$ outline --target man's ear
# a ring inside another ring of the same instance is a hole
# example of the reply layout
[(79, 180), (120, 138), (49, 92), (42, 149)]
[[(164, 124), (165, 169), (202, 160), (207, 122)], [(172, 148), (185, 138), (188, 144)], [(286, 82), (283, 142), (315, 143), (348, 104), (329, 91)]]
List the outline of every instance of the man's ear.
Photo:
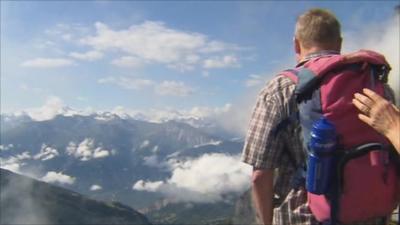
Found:
[(298, 63), (301, 61), (301, 48), (299, 40), (295, 37), (294, 36), (293, 43), (295, 54), (297, 64)]
[(295, 36), (293, 40), (294, 44), (294, 50), (296, 54), (296, 55), (300, 55), (301, 52), (300, 43), (299, 41)]
[(342, 40), (343, 40), (341, 36), (338, 43), (338, 49), (336, 49), (340, 52), (341, 52), (342, 44)]

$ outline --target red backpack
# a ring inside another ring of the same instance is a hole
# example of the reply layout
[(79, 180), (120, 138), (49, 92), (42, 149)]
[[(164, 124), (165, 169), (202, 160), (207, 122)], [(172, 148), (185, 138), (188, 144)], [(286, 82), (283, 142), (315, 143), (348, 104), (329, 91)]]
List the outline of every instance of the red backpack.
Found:
[(357, 118), (359, 112), (352, 103), (353, 96), (357, 92), (362, 92), (362, 88), (369, 88), (384, 97), (384, 87), (390, 67), (382, 55), (371, 51), (362, 50), (351, 54), (345, 55), (331, 54), (313, 58), (300, 67), (282, 72), (281, 75), (288, 77), (296, 83), (295, 96), (298, 104), (300, 121), (305, 149), (310, 138), (311, 123), (323, 116), (335, 125), (339, 137), (338, 141), (340, 147), (336, 150), (338, 163), (335, 167), (335, 179), (329, 193), (322, 195), (318, 195), (308, 192), (308, 203), (311, 210), (316, 219), (321, 222), (329, 221), (333, 224), (338, 222), (347, 223), (364, 221), (374, 218), (389, 216), (398, 204), (398, 195), (399, 190), (398, 183), (399, 179), (395, 161), (399, 159), (397, 153), (391, 154), (389, 149), (394, 149), (383, 136)]

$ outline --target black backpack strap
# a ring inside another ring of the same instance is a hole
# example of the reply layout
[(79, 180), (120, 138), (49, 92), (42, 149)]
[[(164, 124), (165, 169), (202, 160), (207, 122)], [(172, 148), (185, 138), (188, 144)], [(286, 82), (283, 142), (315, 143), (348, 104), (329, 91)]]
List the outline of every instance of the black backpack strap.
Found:
[[(305, 187), (306, 166), (306, 162), (298, 162), (293, 154), (290, 150), (287, 143), (284, 143), (284, 145), (282, 149), (283, 150), (283, 154), (287, 156), (290, 164), (295, 168), (295, 173), (291, 181), (290, 182), (291, 187), (296, 190), (297, 190), (301, 187)], [(274, 136), (276, 137), (280, 131), (281, 131), (287, 128), (291, 123), (296, 123), (299, 119), (299, 112), (297, 111), (292, 113), (291, 113), (289, 117), (281, 121), (276, 127), (273, 132)]]
[[(291, 181), (291, 187), (297, 189), (305, 185), (305, 175), (306, 175), (305, 171), (306, 163), (298, 162), (297, 161), (294, 155), (290, 150), (287, 143), (284, 143), (283, 150), (283, 155), (286, 155), (288, 159), (290, 164), (295, 168), (295, 173)], [(289, 112), (289, 115), (284, 119), (278, 123), (275, 127), (272, 132), (274, 137), (276, 138), (280, 132), (286, 129), (290, 124), (297, 123), (300, 118), (298, 109), (297, 111)], [(297, 98), (296, 92), (298, 84), (299, 74), (299, 68), (293, 69), (284, 70), (281, 75), (285, 76), (292, 80), (296, 85), (296, 89), (293, 94), (292, 98), (288, 101), (295, 101), (297, 105), (296, 96)]]

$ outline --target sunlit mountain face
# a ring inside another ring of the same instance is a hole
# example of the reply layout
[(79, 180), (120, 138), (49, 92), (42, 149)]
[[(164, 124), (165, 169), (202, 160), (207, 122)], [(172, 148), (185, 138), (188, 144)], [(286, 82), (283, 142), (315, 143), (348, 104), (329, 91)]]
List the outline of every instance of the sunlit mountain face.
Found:
[[(156, 123), (131, 117), (108, 113), (87, 115), (72, 115), (63, 113), (49, 120), (37, 121), (26, 115), (2, 115), (0, 155), (1, 167), (22, 174), (27, 175), (48, 183), (57, 185), (95, 199), (109, 201), (118, 201), (149, 215), (152, 221), (159, 223), (175, 223), (183, 220), (190, 214), (200, 210), (202, 215), (193, 217), (188, 223), (200, 219), (205, 223), (209, 221), (227, 221), (232, 215), (237, 197), (248, 188), (249, 174), (248, 167), (240, 162), (239, 156), (243, 143), (233, 135), (228, 135), (228, 131), (218, 136), (215, 131), (209, 132), (210, 125), (200, 120), (196, 120), (196, 126), (192, 125), (195, 121), (171, 120)], [(215, 209), (222, 205), (224, 209), (217, 216)], [(166, 220), (172, 213), (176, 216)]]

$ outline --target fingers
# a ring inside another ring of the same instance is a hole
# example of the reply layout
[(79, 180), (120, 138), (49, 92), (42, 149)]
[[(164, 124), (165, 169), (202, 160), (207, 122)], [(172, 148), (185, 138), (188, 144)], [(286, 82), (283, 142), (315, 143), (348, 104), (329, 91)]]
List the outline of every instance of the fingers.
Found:
[(371, 108), (373, 106), (374, 102), (372, 99), (364, 95), (357, 93), (355, 95), (354, 93), (354, 98), (356, 99), (363, 104), (369, 108)]
[(374, 101), (377, 102), (384, 100), (386, 99), (383, 98), (379, 95), (373, 91), (369, 89), (365, 88), (364, 87), (363, 92), (364, 94)]
[(396, 105), (392, 104), (391, 105), (394, 110), (394, 111), (399, 112), (400, 112), (400, 108), (396, 107)]
[(371, 126), (373, 125), (373, 123), (372, 119), (367, 116), (362, 114), (358, 114), (358, 118), (365, 123)]
[(367, 115), (369, 114), (370, 108), (364, 104), (356, 98), (355, 97), (352, 101), (352, 102), (356, 107), (357, 108), (363, 113)]

